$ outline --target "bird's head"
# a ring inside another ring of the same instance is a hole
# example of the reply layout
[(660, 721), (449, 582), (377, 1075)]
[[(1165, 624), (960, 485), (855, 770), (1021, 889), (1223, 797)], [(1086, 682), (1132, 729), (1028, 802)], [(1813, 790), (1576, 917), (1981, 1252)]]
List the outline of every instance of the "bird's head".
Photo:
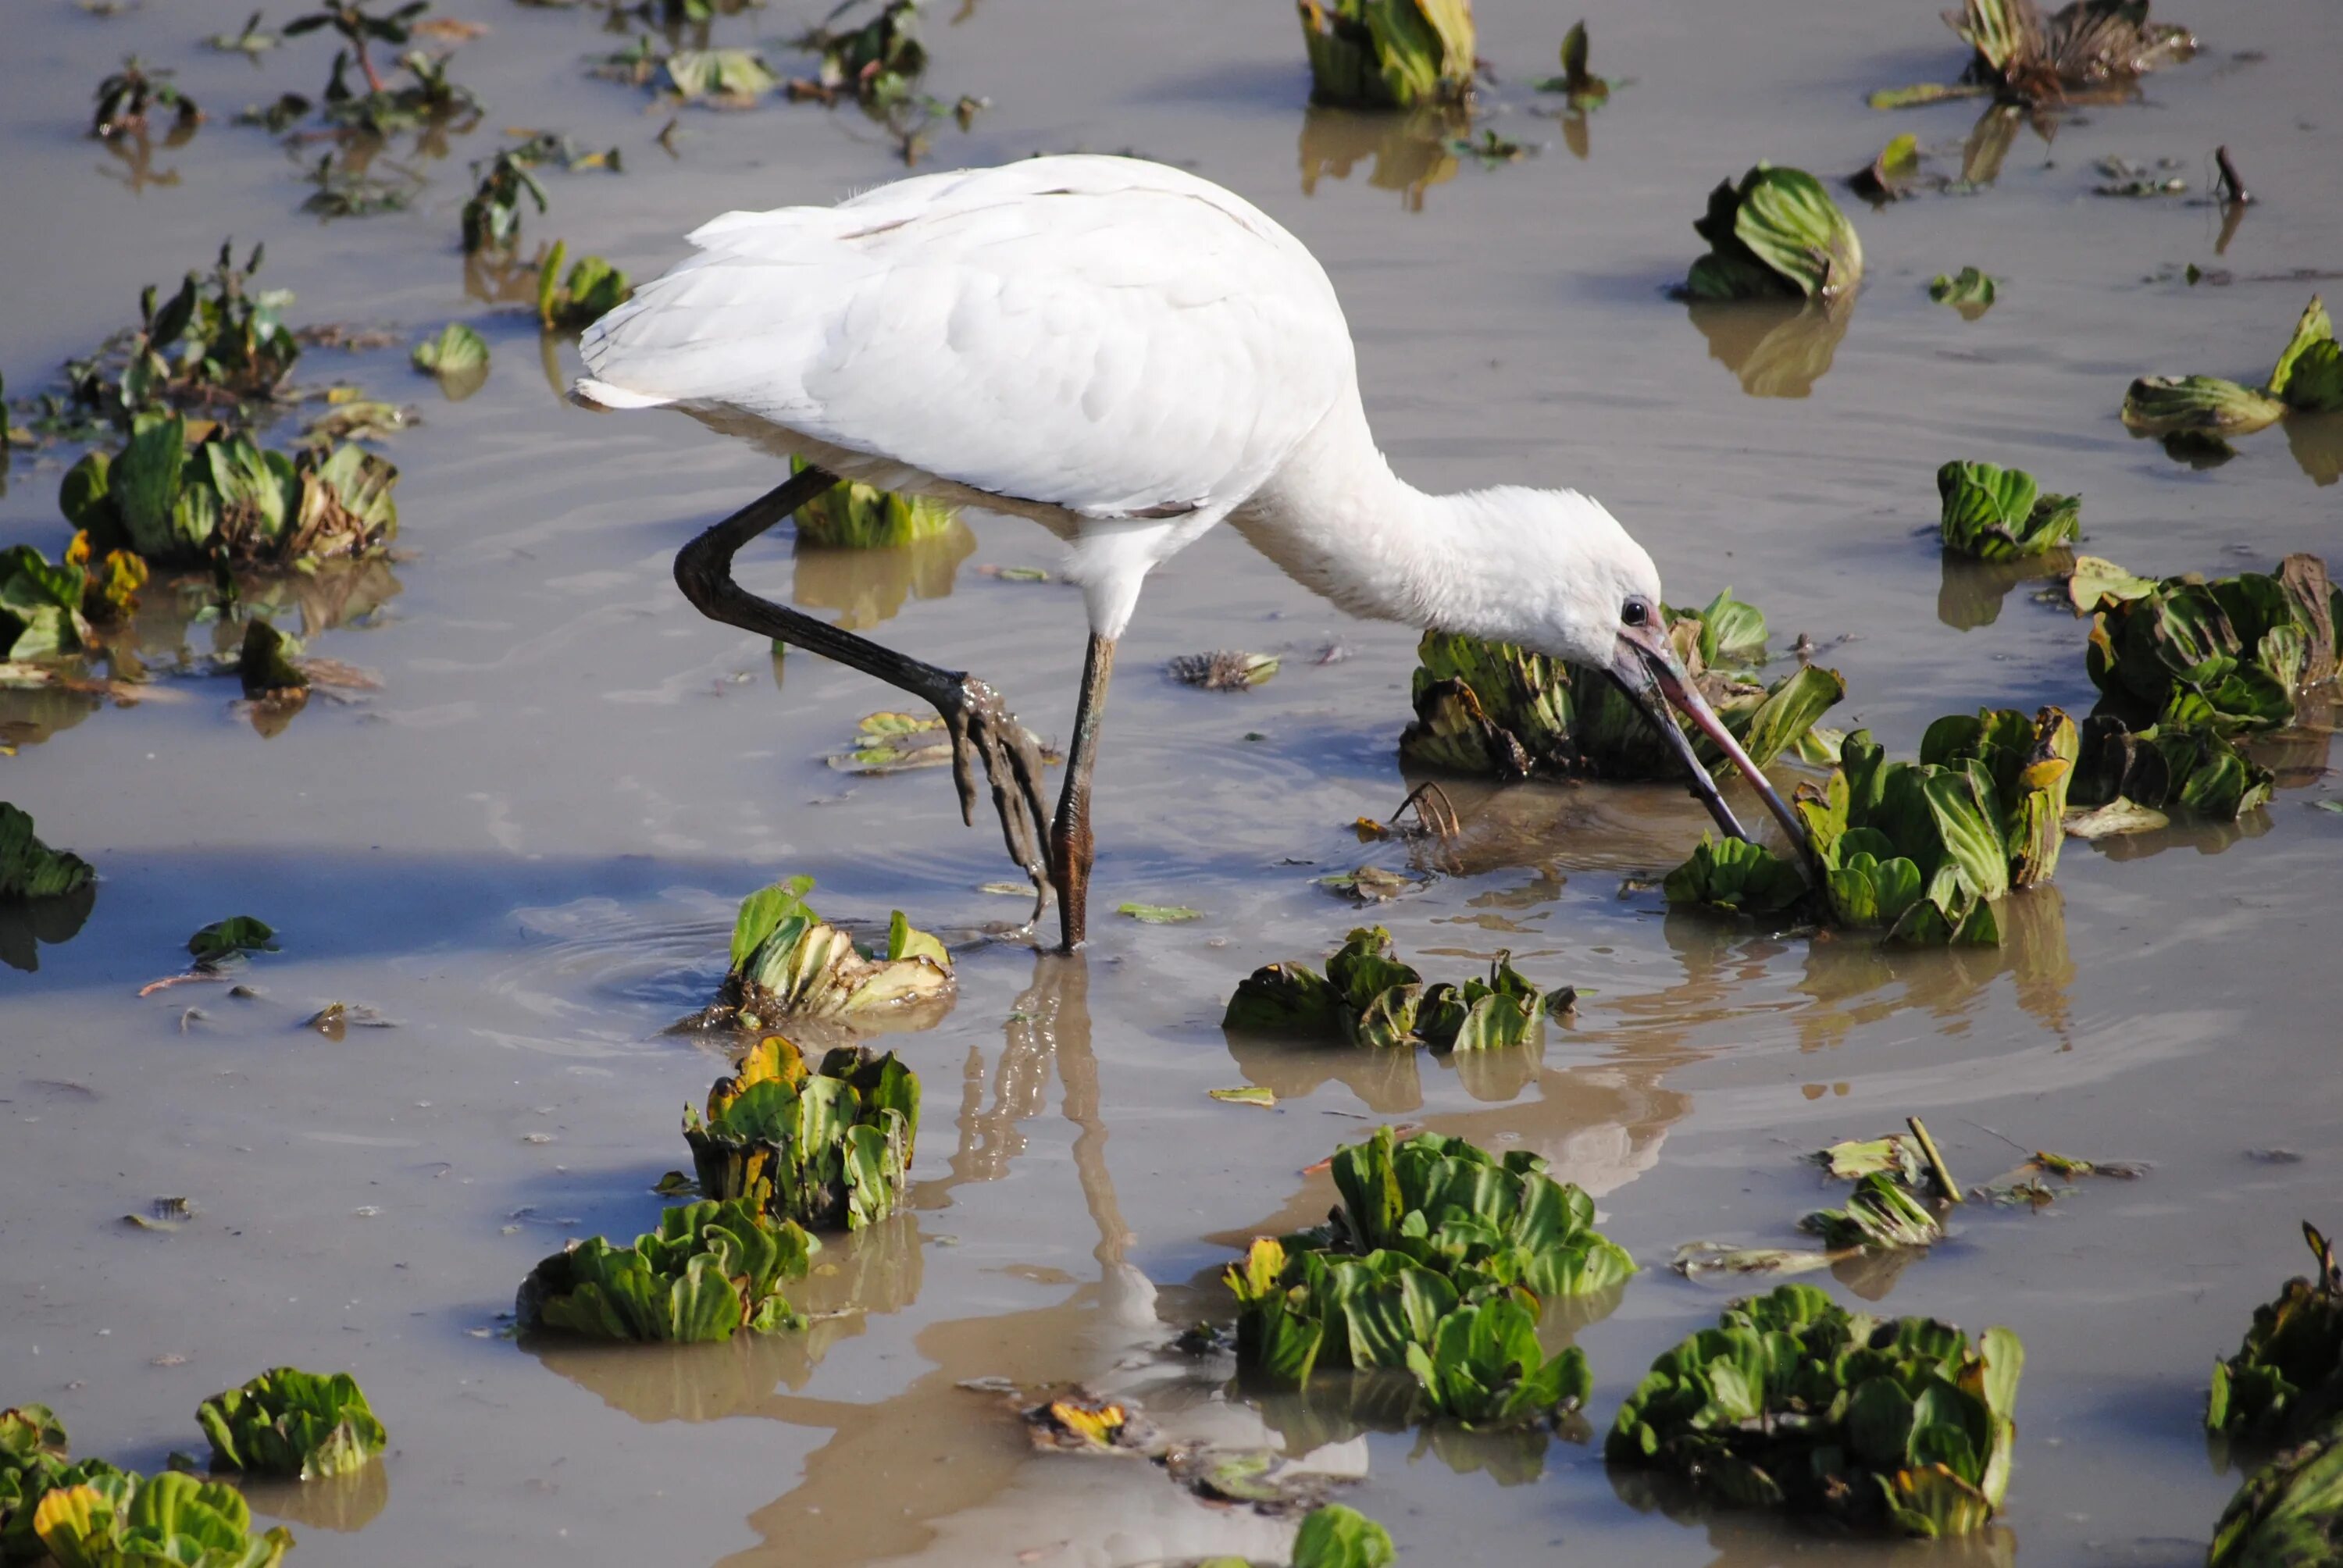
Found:
[(1679, 709), (1742, 772), (1804, 855), (1812, 858), (1811, 841), (1804, 826), (1702, 696), (1669, 639), (1658, 571), (1651, 557), (1600, 503), (1574, 492), (1509, 490), (1481, 493), (1493, 504), (1484, 516), (1502, 531), (1520, 575), (1503, 593), (1513, 603), (1493, 618), (1515, 628), (1503, 639), (1607, 674), (1638, 706), (1687, 767), (1694, 793), (1726, 830), (1746, 838), (1669, 709)]

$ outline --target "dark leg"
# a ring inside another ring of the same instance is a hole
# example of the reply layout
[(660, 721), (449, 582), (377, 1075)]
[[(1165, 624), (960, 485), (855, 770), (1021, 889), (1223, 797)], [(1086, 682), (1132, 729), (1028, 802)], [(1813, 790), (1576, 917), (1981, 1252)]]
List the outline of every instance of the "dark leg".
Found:
[(690, 541), (677, 556), (674, 575), (680, 589), (705, 616), (821, 655), (884, 681), (932, 705), (949, 726), (953, 747), (953, 771), (965, 820), (972, 824), (976, 793), (972, 764), (982, 762), (1011, 857), (1032, 877), (1038, 894), (1033, 918), (1038, 921), (1054, 886), (1041, 836), (1047, 818), (1041, 802), (1044, 767), (1039, 744), (1017, 721), (990, 686), (962, 672), (946, 671), (747, 592), (731, 578), (731, 560), (740, 547), (839, 481), (829, 472), (810, 467)]
[(1051, 863), (1058, 875), (1063, 952), (1078, 950), (1085, 940), (1087, 889), (1094, 846), (1090, 819), (1091, 780), (1095, 764), (1097, 737), (1115, 654), (1116, 641), (1092, 634), (1090, 638), (1065, 779), (1051, 835)]

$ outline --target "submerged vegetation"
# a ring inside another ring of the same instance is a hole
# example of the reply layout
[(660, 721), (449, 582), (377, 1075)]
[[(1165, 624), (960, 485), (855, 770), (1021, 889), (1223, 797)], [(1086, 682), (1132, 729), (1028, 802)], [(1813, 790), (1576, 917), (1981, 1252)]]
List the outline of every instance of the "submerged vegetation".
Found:
[(1771, 1293), (1728, 1306), (1716, 1328), (1697, 1332), (1658, 1359), (1619, 1412), (1604, 1449), (1611, 1463), (1671, 1471), (1721, 1503), (1827, 1514), (1848, 1523), (1922, 1537), (1958, 1536), (1984, 1529), (1999, 1508), (2008, 1482), (2015, 1430), (2012, 1412), (2024, 1355), (2016, 1333), (1990, 1328), (1974, 1342), (1951, 1324), (1926, 1318), (1877, 1319), (1845, 1311), (1812, 1287), (1785, 1283)]
[(344, 1473), (359, 1468), (387, 1446), (387, 1436), (354, 1378), (345, 1372), (324, 1376), (281, 1366), (203, 1402), (196, 1417), (211, 1443), (214, 1469), (241, 1472), (250, 1475), (306, 1481)]
[(803, 1278), (818, 1243), (792, 1221), (771, 1226), (747, 1201), (700, 1201), (665, 1210), (656, 1231), (639, 1236), (632, 1246), (615, 1246), (600, 1236), (578, 1241), (540, 1261), (519, 1289), (515, 1315), (520, 1332), (559, 1332), (592, 1338), (648, 1342), (712, 1342), (729, 1340), (742, 1329), (764, 1333), (805, 1326), (781, 1292), (781, 1281)]
[(759, 890), (744, 900), (732, 936), (729, 969), (716, 1003), (698, 1020), (704, 1026), (729, 1024), (751, 1029), (793, 1016), (871, 1021), (947, 999), (953, 984), (949, 951), (934, 936), (911, 927), (899, 910), (891, 915), (885, 947), (865, 951), (842, 931), (820, 920), (803, 900), (815, 885), (811, 877), (798, 876)]
[(1328, 960), (1323, 978), (1299, 962), (1272, 963), (1241, 981), (1223, 1015), (1223, 1030), (1307, 1039), (1329, 1039), (1373, 1047), (1426, 1046), (1436, 1051), (1492, 1050), (1520, 1044), (1547, 1012), (1566, 1013), (1576, 997), (1571, 987), (1544, 992), (1514, 970), (1505, 955), (1492, 961), (1488, 978), (1425, 985), (1419, 971), (1392, 957), (1390, 931), (1376, 926), (1352, 930), (1342, 947)]
[(1476, 35), (1469, 0), (1299, 0), (1298, 8), (1311, 68), (1313, 100), (1325, 105), (1373, 109), (1407, 108), (1424, 103), (1463, 101), (1471, 92), (1474, 77)]
[(1387, 1128), (1334, 1155), (1332, 1173), (1342, 1201), (1323, 1226), (1281, 1240), (1261, 1237), (1225, 1276), (1238, 1304), (1237, 1357), (1242, 1374), (1268, 1387), (1300, 1388), (1316, 1369), (1409, 1369), (1433, 1412), (1499, 1426), (1553, 1420), (1583, 1402), (1589, 1386), (1584, 1359), (1574, 1346), (1548, 1358), (1535, 1338), (1535, 1310), (1545, 1302), (1599, 1292), (1624, 1282), (1635, 1271), (1632, 1257), (1593, 1228), (1594, 1202), (1582, 1190), (1545, 1176), (1543, 1159), (1523, 1150), (1496, 1157), (1460, 1139), (1425, 1133), (1400, 1141)]
[(2257, 1308), (2237, 1353), (2215, 1364), (2206, 1412), (2206, 1426), (2209, 1432), (2269, 1443), (2301, 1441), (2343, 1414), (2343, 1267), (2338, 1266), (2334, 1243), (2307, 1221), (2302, 1230), (2317, 1266), (2312, 1276), (2289, 1279), (2275, 1299)]
[(863, 1229), (894, 1211), (905, 1201), (920, 1114), (919, 1078), (890, 1053), (877, 1057), (856, 1046), (833, 1049), (810, 1070), (792, 1042), (769, 1035), (749, 1051), (734, 1073), (719, 1078), (709, 1091), (705, 1119), (687, 1110), (684, 1130), (703, 1197), (743, 1201), (772, 1221), (793, 1221), (813, 1230)]
[[(1641, 779), (1676, 778), (1682, 768), (1675, 753), (1652, 730), (1645, 712), (1603, 673), (1513, 647), (1442, 632), (1426, 632), (1420, 643), (1412, 691), (1415, 718), (1399, 741), (1402, 760), (1417, 767), (1513, 779), (1552, 776)], [(1760, 765), (1808, 740), (1817, 719), (1844, 695), (1844, 683), (1835, 672), (1809, 664), (1765, 687), (1753, 678), (1765, 658), (1765, 618), (1725, 589), (1702, 609), (1665, 608), (1670, 640), (1690, 676), (1729, 729)], [(1705, 736), (1684, 727), (1697, 751), (1711, 766), (1721, 759)]]
[(1693, 226), (1712, 248), (1694, 262), (1684, 286), (1685, 295), (1695, 301), (1802, 297), (1829, 303), (1852, 296), (1863, 275), (1863, 252), (1854, 226), (1813, 175), (1760, 161), (1736, 184), (1724, 180), (1711, 194), (1706, 213)]

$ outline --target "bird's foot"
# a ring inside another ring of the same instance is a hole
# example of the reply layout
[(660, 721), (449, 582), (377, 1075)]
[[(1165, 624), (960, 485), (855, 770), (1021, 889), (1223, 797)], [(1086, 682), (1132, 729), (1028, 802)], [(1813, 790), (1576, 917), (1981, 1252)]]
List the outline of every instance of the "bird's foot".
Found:
[(1037, 924), (1049, 904), (1055, 886), (1047, 849), (1050, 816), (1043, 804), (1044, 760), (1040, 741), (1015, 719), (998, 692), (984, 681), (964, 674), (937, 705), (952, 740), (954, 781), (960, 796), (964, 822), (973, 825), (977, 794), (975, 770), (980, 762), (990, 786), (1010, 857), (1030, 875), (1037, 892), (1031, 921)]

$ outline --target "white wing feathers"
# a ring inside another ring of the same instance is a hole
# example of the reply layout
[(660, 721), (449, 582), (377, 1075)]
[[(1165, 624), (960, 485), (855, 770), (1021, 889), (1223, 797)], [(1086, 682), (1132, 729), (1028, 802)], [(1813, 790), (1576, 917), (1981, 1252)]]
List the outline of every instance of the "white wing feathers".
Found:
[(1226, 510), (1257, 488), (1350, 385), (1354, 373), (1348, 331), (1324, 273), (1297, 241), (1242, 200), (1202, 180), (1137, 159), (1062, 157), (900, 181), (835, 207), (726, 214), (689, 236), (698, 252), (588, 329), (580, 345), (593, 378), (580, 391), (606, 406), (725, 405), (838, 448), (884, 458), (989, 494), (1053, 505), (1091, 518)]

